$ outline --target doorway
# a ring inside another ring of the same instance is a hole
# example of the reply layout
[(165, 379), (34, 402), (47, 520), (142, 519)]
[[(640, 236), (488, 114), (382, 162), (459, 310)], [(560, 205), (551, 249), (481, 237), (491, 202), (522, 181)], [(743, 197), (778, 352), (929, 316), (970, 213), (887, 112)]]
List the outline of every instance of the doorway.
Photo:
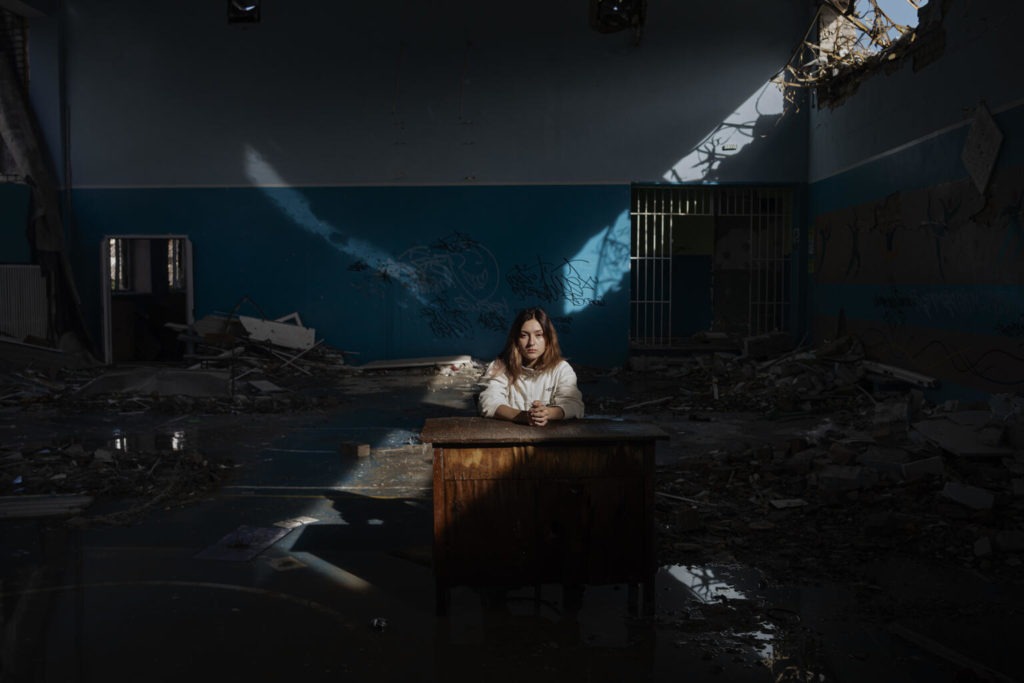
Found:
[(630, 342), (633, 348), (671, 348), (682, 344), (695, 333), (706, 331), (746, 337), (792, 329), (793, 192), (786, 188), (738, 188), (691, 186), (635, 186), (631, 194), (631, 319)]
[(193, 324), (192, 245), (187, 237), (178, 235), (158, 236), (115, 235), (105, 237), (101, 244), (101, 256), (104, 357), (106, 363), (129, 362), (159, 362), (182, 360), (184, 347), (178, 339), (181, 329)]

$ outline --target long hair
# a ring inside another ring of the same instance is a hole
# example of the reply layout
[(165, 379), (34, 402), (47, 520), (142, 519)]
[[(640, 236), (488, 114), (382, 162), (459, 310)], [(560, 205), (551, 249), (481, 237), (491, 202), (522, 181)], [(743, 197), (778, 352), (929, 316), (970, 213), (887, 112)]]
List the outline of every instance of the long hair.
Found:
[(505, 345), (498, 358), (504, 366), (504, 370), (513, 384), (518, 379), (523, 371), (522, 357), (517, 343), (522, 326), (529, 320), (535, 320), (540, 324), (545, 340), (545, 351), (537, 360), (532, 368), (539, 372), (553, 368), (563, 359), (559, 345), (557, 333), (549, 316), (541, 307), (525, 308), (517, 315), (509, 330)]

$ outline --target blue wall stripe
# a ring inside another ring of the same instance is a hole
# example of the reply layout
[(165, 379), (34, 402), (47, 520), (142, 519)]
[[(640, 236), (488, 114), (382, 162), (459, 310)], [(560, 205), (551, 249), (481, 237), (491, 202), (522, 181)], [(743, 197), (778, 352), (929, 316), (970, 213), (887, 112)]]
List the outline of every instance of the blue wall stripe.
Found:
[[(360, 353), (357, 361), (464, 353), (487, 359), (497, 353), (513, 314), (524, 305), (542, 305), (557, 319), (565, 353), (583, 364), (612, 365), (624, 363), (628, 348), (629, 186), (577, 186), (224, 188), (212, 189), (76, 190), (74, 194), (78, 252), (77, 275), (87, 315), (99, 340), (99, 249), (104, 234), (188, 234), (194, 245), (196, 316), (230, 311), (247, 296), (271, 319), (295, 311), (331, 345)], [(249, 303), (241, 312), (259, 315)]]

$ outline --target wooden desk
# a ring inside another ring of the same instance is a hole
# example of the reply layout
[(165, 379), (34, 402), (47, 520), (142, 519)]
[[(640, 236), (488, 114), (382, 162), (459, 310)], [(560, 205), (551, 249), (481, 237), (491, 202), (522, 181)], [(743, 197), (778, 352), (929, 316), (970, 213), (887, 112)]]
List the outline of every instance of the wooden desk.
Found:
[(452, 585), (520, 585), (560, 583), (564, 586), (629, 583), (631, 607), (636, 608), (636, 587), (642, 585), (645, 612), (653, 611), (655, 565), (653, 508), (654, 443), (668, 435), (653, 425), (607, 420), (571, 420), (537, 428), (494, 419), (455, 417), (426, 420), (420, 440), (433, 445), (434, 561), (438, 614), (447, 613)]

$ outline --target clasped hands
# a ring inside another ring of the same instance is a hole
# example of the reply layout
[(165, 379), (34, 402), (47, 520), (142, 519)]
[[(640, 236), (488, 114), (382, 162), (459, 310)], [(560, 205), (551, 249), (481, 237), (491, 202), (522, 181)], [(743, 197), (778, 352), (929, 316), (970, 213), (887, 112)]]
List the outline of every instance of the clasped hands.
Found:
[(529, 410), (525, 411), (528, 417), (528, 423), (532, 426), (543, 426), (547, 425), (549, 421), (560, 419), (565, 416), (563, 409), (557, 406), (552, 406), (546, 405), (541, 401), (538, 400), (533, 402)]

